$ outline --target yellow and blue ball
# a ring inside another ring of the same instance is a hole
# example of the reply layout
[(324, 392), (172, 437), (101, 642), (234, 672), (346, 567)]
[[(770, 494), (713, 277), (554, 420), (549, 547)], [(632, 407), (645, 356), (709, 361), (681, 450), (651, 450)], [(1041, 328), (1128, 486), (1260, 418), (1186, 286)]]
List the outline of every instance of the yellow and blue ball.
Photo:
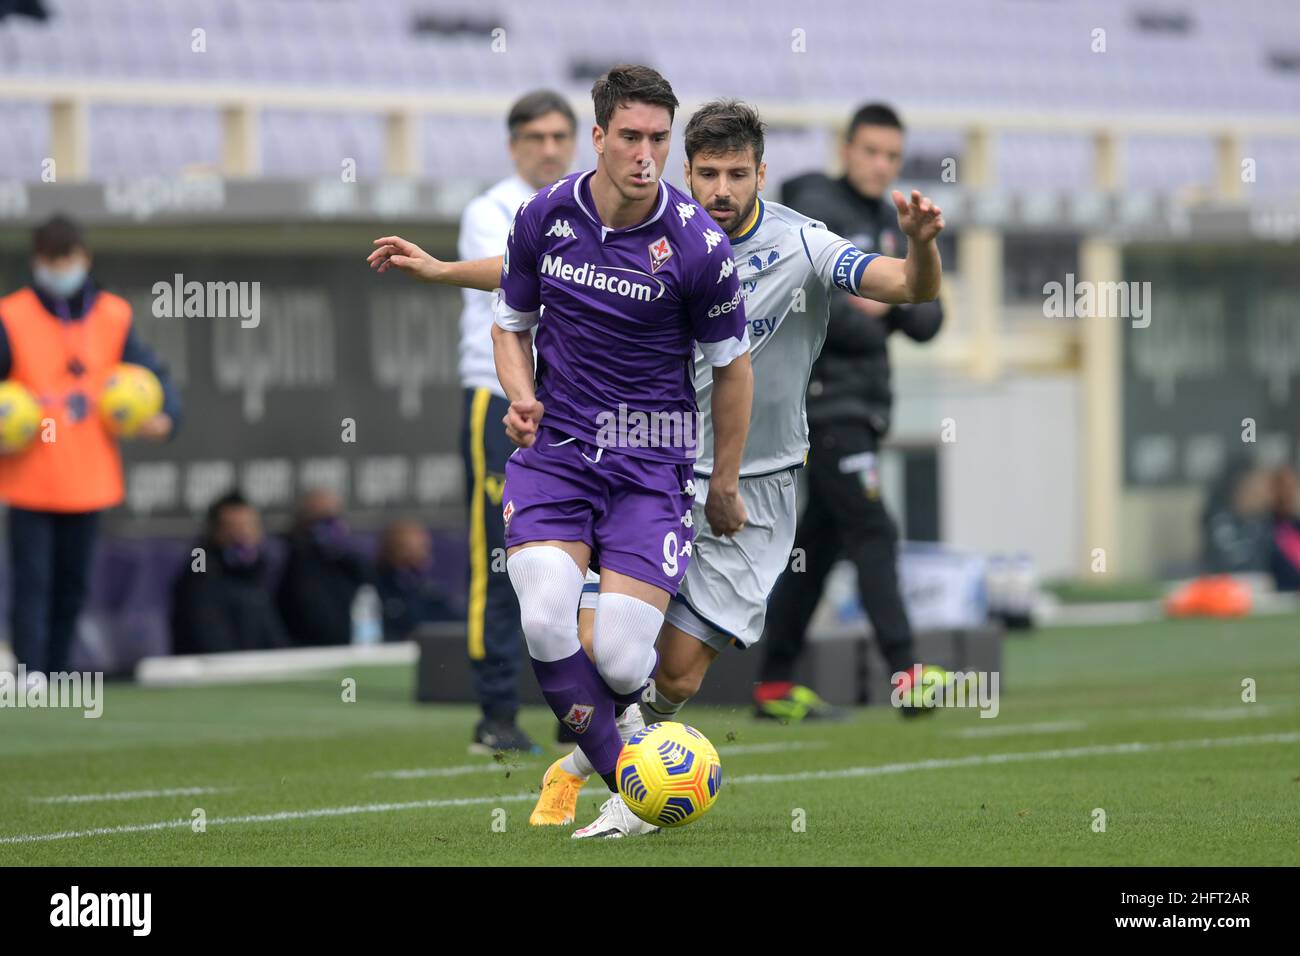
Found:
[(99, 399), (99, 409), (101, 417), (110, 432), (120, 437), (128, 438), (134, 435), (143, 423), (160, 412), (163, 404), (163, 390), (159, 381), (152, 371), (140, 365), (124, 363), (115, 367), (107, 380)]
[(25, 449), (31, 442), (39, 430), (41, 417), (40, 405), (30, 391), (22, 384), (13, 380), (5, 380), (0, 383), (0, 454), (15, 454)]
[(663, 722), (650, 725), (632, 735), (621, 751), (616, 767), (616, 775), (620, 793), (629, 808), (642, 820), (663, 827), (678, 827), (694, 821), (704, 814), (716, 801), (722, 782), (721, 764), (716, 750), (709, 740), (695, 728), (676, 722)]

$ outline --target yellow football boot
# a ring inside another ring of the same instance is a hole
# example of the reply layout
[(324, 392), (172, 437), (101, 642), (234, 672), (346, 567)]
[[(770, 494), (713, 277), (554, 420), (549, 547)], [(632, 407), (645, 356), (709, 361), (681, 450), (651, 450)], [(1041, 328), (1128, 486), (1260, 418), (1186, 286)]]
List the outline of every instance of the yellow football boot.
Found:
[(579, 794), (587, 779), (567, 772), (561, 766), (564, 758), (560, 758), (549, 767), (543, 778), (541, 792), (537, 803), (529, 818), (529, 824), (534, 826), (567, 825), (574, 823)]

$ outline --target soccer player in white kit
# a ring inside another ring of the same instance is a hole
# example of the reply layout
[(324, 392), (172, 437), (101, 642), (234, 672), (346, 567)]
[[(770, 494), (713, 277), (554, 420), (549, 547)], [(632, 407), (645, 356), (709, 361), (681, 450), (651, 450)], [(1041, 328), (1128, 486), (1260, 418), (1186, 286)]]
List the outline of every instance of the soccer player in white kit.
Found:
[[(698, 109), (685, 131), (685, 179), (694, 198), (729, 236), (745, 300), (755, 387), (750, 429), (741, 464), (740, 490), (748, 518), (745, 528), (730, 538), (713, 535), (699, 513), (708, 490), (712, 441), (707, 399), (712, 387), (711, 368), (697, 356), (694, 381), (702, 414), (702, 455), (695, 463), (696, 513), (692, 559), (677, 595), (670, 602), (658, 642), (659, 662), (645, 700), (623, 713), (618, 724), (625, 739), (646, 724), (670, 719), (699, 688), (707, 669), (725, 646), (750, 647), (762, 635), (767, 598), (791, 555), (797, 518), (794, 470), (802, 465), (809, 447), (804, 405), (810, 371), (825, 338), (833, 288), (887, 303), (930, 301), (938, 296), (942, 269), (935, 239), (944, 226), (940, 209), (915, 190), (909, 201), (894, 191), (901, 229), (908, 237), (907, 259), (864, 253), (816, 221), (760, 197), (765, 177), (763, 125), (755, 109), (735, 100), (716, 100)], [(580, 748), (552, 766), (530, 823), (567, 823), (576, 808), (577, 792), (591, 771)], [(617, 793), (605, 803), (597, 820), (573, 833), (575, 838), (631, 836), (657, 829), (632, 815)], [(583, 594), (583, 637), (589, 629), (590, 595)]]

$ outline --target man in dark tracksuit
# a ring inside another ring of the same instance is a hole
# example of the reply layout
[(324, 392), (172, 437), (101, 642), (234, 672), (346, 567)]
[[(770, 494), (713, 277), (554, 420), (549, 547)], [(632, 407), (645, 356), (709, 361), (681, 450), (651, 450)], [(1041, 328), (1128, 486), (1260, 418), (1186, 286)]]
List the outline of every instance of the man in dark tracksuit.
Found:
[[(807, 626), (819, 602), (828, 572), (842, 556), (856, 564), (861, 601), (892, 674), (908, 670), (915, 663), (912, 634), (896, 576), (898, 529), (882, 502), (878, 461), (879, 444), (890, 428), (892, 399), (888, 336), (898, 330), (917, 341), (928, 341), (939, 331), (943, 317), (940, 302), (891, 306), (838, 293), (832, 301), (826, 342), (811, 375), (807, 400), (810, 442), (807, 470), (808, 503), (799, 524), (794, 548), (807, 559), (802, 573), (785, 572), (772, 592), (767, 617), (766, 653), (755, 697), (757, 715), (785, 719), (834, 716), (834, 711), (811, 690), (792, 684), (793, 669), (804, 645)], [(859, 109), (851, 121), (841, 153), (846, 174), (837, 180), (815, 172), (785, 183), (781, 202), (817, 220), (865, 251), (900, 257), (907, 246), (887, 191), (902, 165), (903, 128), (895, 112), (887, 106), (872, 104)]]

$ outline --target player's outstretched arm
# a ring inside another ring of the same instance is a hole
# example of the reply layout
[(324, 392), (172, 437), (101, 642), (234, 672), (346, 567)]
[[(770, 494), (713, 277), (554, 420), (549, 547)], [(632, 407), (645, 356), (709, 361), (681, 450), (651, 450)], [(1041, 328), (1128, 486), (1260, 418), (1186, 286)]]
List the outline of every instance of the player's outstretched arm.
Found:
[(721, 535), (734, 535), (743, 528), (748, 518), (738, 487), (740, 465), (749, 427), (753, 394), (753, 376), (749, 353), (745, 351), (728, 365), (714, 367), (711, 409), (714, 434), (714, 463), (705, 510), (712, 532)]
[(543, 404), (535, 396), (532, 338), (532, 330), (510, 331), (494, 323), (491, 330), (495, 362), (499, 380), (511, 404), (503, 421), (508, 437), (520, 447), (530, 447), (535, 440), (536, 433), (544, 412)]
[(435, 258), (416, 245), (398, 236), (385, 236), (372, 241), (376, 247), (367, 260), (371, 268), (382, 273), (393, 267), (422, 281), (490, 292), (499, 286), (503, 256), (497, 256), (474, 260), (447, 262)]
[(901, 259), (881, 256), (871, 261), (864, 270), (859, 285), (859, 292), (862, 296), (891, 304), (928, 302), (938, 297), (941, 284), (942, 269), (936, 239), (945, 226), (940, 208), (916, 190), (912, 191), (910, 203), (896, 190), (891, 194), (898, 211), (900, 227), (908, 239), (907, 258)]

